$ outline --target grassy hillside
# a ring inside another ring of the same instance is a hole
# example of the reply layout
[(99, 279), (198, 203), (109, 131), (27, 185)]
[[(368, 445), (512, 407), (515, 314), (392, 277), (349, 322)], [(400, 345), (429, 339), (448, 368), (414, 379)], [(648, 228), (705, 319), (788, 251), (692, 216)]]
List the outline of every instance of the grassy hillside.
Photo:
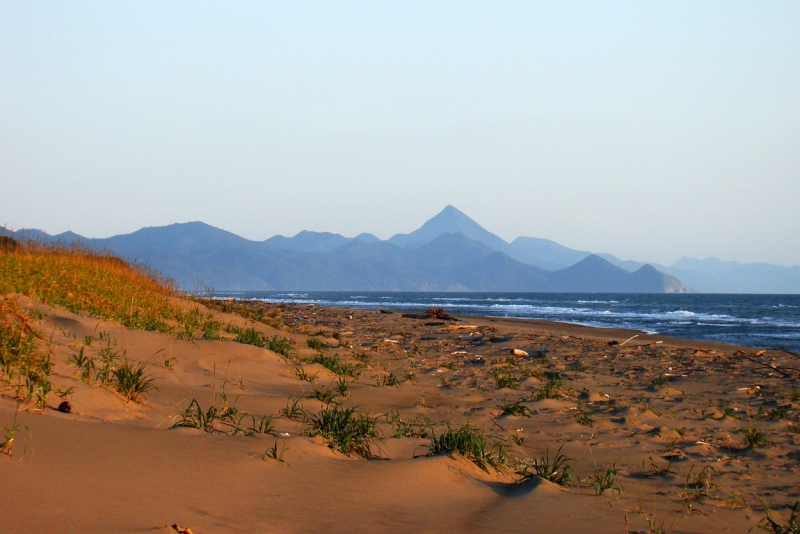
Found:
[[(293, 351), (293, 342), (275, 335), (270, 339), (252, 328), (242, 328), (216, 320), (210, 311), (201, 311), (201, 302), (182, 299), (174, 283), (144, 266), (129, 263), (109, 253), (99, 252), (78, 246), (56, 246), (30, 242), (22, 244), (8, 237), (0, 237), (0, 394), (18, 400), (17, 409), (44, 411), (50, 393), (66, 396), (71, 387), (64, 391), (54, 389), (50, 380), (53, 367), (51, 341), (44, 338), (35, 324), (42, 318), (34, 308), (22, 305), (16, 296), (21, 295), (80, 314), (115, 321), (128, 328), (158, 332), (184, 339), (223, 339), (264, 347), (287, 356)], [(130, 362), (116, 352), (92, 355), (85, 351), (89, 344), (77, 344), (78, 352), (69, 359), (80, 381), (118, 391), (127, 401), (138, 401), (152, 386), (153, 378), (146, 372), (143, 364)], [(205, 305), (241, 315), (250, 320), (281, 326), (280, 317), (252, 311), (245, 313), (235, 305), (206, 300)], [(0, 428), (0, 453), (11, 454), (14, 435), (19, 429), (15, 419), (11, 426)]]
[(178, 295), (174, 283), (141, 265), (133, 265), (109, 253), (96, 252), (76, 245), (67, 247), (27, 243), (23, 246), (7, 238), (0, 247), (0, 294), (16, 293), (35, 298), (47, 304), (60, 306), (74, 313), (85, 313), (94, 317), (114, 320), (129, 328), (161, 332), (191, 339), (199, 329), (205, 338), (213, 338), (221, 326), (208, 316), (202, 316), (197, 308), (188, 310), (176, 305), (172, 298)]

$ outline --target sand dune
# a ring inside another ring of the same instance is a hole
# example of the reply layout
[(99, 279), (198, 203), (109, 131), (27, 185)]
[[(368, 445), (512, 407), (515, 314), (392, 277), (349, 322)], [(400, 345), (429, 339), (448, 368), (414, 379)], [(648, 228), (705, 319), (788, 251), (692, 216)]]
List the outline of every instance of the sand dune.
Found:
[[(782, 369), (799, 365), (791, 355), (770, 352), (748, 361), (751, 349), (642, 335), (623, 345), (636, 332), (603, 330), (545, 322), (462, 317), (460, 322), (439, 322), (371, 311), (273, 305), (287, 324), (283, 330), (213, 310), (218, 320), (293, 339), (298, 350), (291, 360), (262, 348), (229, 341), (180, 340), (22, 300), (41, 312), (40, 337), (51, 342), (54, 387), (74, 387), (71, 414), (55, 411), (60, 399), (52, 394), (44, 414), (22, 411), (19, 418), (30, 430), (18, 434), (13, 456), (0, 458), (2, 532), (170, 532), (173, 523), (191, 527), (192, 532), (604, 532), (649, 532), (647, 516), (677, 532), (746, 532), (764, 516), (757, 494), (779, 511), (800, 499), (800, 442), (797, 429), (797, 380), (767, 372), (759, 360)], [(318, 413), (324, 402), (308, 397), (315, 387), (333, 387), (338, 377), (321, 364), (301, 361), (318, 353), (305, 344), (310, 336), (325, 342), (324, 354), (365, 367), (341, 401), (379, 417), (373, 460), (348, 457), (329, 448), (322, 438), (303, 435), (309, 424), (276, 416), (292, 397), (310, 414)], [(457, 453), (426, 457), (428, 437), (398, 437), (386, 416), (395, 409), (403, 421), (428, 417), (438, 435), (447, 423), (470, 423), (503, 444), (508, 467), (483, 470)], [(157, 389), (146, 393), (143, 403), (131, 402), (107, 388), (81, 382), (67, 359), (82, 348), (88, 355), (111, 349), (133, 362), (143, 362)], [(170, 426), (194, 398), (206, 409), (223, 394), (242, 411), (273, 416), (276, 435), (228, 435)], [(549, 451), (551, 458), (561, 446), (575, 472), (572, 485), (564, 487), (536, 478), (517, 486), (514, 468)], [(621, 491), (596, 496), (589, 475), (615, 462)], [(498, 415), (498, 403), (520, 400), (532, 416)], [(744, 434), (755, 427), (768, 439), (764, 446), (745, 447)], [(0, 426), (12, 420), (16, 402), (0, 397)], [(561, 381), (550, 398), (536, 399), (555, 376)], [(275, 443), (286, 451), (281, 462), (264, 456)], [(401, 380), (397, 387), (376, 387), (390, 372)], [(298, 368), (317, 378), (315, 384), (296, 378)], [(526, 351), (529, 357), (509, 357), (513, 348)], [(474, 329), (447, 329), (451, 324), (472, 325)], [(513, 379), (504, 388), (493, 375)], [(701, 472), (712, 476), (694, 483)]]

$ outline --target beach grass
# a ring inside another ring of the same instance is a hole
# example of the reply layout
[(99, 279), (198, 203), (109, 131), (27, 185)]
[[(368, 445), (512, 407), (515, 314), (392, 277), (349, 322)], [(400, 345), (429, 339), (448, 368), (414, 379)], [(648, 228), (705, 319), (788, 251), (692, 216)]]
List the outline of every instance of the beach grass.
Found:
[(192, 339), (198, 331), (212, 334), (221, 327), (209, 315), (204, 315), (196, 308), (188, 310), (175, 304), (175, 298), (180, 296), (175, 282), (160, 275), (147, 266), (128, 262), (108, 252), (96, 251), (76, 244), (68, 246), (28, 242), (17, 247), (0, 249), (0, 294), (21, 294), (41, 301), (46, 304), (59, 306), (71, 312), (115, 321), (129, 328), (165, 333), (177, 337)]
[(41, 411), (45, 409), (47, 397), (52, 388), (49, 378), (53, 365), (51, 361), (50, 352), (38, 346), (39, 339), (30, 321), (30, 312), (20, 307), (14, 298), (2, 298), (0, 302), (0, 393), (10, 393), (14, 398), (31, 404)]
[(377, 436), (377, 419), (369, 414), (352, 407), (345, 407), (338, 404), (324, 406), (316, 415), (312, 414), (308, 416), (309, 427), (307, 433), (311, 435), (319, 435), (335, 450), (347, 455), (355, 454), (367, 459), (372, 457), (372, 447)]
[(529, 407), (522, 404), (523, 400), (521, 399), (516, 401), (507, 401), (503, 400), (497, 407), (499, 416), (506, 415), (511, 415), (521, 417), (531, 417), (532, 413)]
[(333, 373), (340, 376), (345, 376), (353, 378), (358, 378), (361, 374), (363, 370), (361, 366), (356, 364), (351, 364), (344, 362), (337, 356), (328, 356), (320, 352), (307, 359), (307, 363), (318, 363)]
[(188, 407), (174, 418), (171, 428), (191, 428), (201, 430), (207, 433), (219, 433), (231, 435), (241, 434), (248, 436), (255, 434), (267, 434), (276, 435), (272, 416), (266, 415), (260, 417), (247, 412), (242, 412), (233, 404), (228, 403), (224, 390), (220, 396), (222, 402), (219, 406), (214, 403), (205, 411), (196, 399), (192, 399)]
[(568, 462), (572, 460), (562, 453), (563, 445), (561, 445), (551, 462), (548, 448), (542, 456), (535, 458), (517, 471), (519, 478), (519, 483), (523, 483), (532, 478), (537, 477), (554, 483), (562, 486), (566, 486), (570, 484), (572, 480), (574, 471)]
[(461, 426), (455, 426), (447, 421), (446, 427), (439, 435), (431, 434), (428, 456), (449, 453), (458, 453), (474, 463), (483, 470), (488, 472), (488, 466), (497, 470), (503, 463), (501, 456), (495, 453), (494, 448), (482, 430), (468, 423)]

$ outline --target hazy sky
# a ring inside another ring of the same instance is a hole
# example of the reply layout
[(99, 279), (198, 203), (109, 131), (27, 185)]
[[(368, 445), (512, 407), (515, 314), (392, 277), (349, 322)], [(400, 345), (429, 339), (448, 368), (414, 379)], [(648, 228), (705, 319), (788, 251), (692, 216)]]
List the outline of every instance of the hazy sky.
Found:
[(414, 229), (450, 203), (508, 241), (520, 235), (549, 238), (571, 247), (670, 264), (683, 255), (800, 265), (800, 2), (451, 2), (276, 3), (172, 2), (16, 2), (0, 2), (0, 224), (103, 237), (151, 226), (200, 220), (255, 240), (306, 229), (354, 235), (366, 230), (384, 238)]

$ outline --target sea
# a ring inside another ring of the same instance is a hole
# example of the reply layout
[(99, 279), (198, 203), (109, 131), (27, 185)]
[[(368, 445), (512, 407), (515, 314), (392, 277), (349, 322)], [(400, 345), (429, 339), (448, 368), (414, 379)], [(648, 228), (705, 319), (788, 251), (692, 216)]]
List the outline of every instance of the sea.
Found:
[(549, 320), (598, 327), (624, 328), (668, 336), (725, 343), (760, 348), (781, 348), (800, 354), (800, 295), (705, 294), (500, 293), (412, 292), (292, 292), (281, 291), (259, 292), (239, 292), (216, 292), (215, 297), (266, 301), (274, 303), (293, 303), (366, 309), (385, 309), (399, 311), (421, 311), (433, 306), (442, 307), (452, 314)]

